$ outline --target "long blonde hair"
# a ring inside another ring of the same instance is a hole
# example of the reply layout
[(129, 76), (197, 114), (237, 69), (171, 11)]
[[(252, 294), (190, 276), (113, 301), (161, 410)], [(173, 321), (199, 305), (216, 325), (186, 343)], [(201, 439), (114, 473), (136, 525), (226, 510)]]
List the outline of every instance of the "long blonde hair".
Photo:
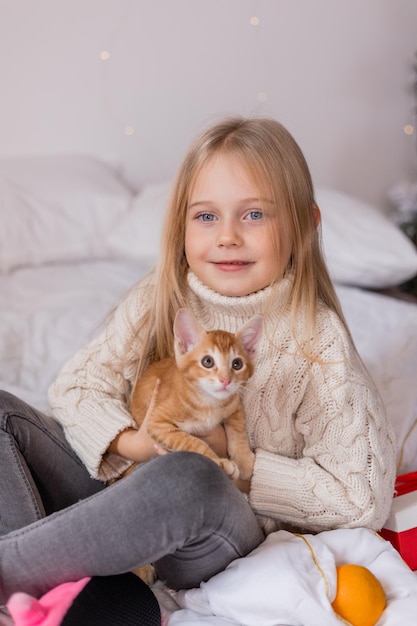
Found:
[(320, 302), (324, 303), (345, 322), (341, 308), (326, 267), (320, 247), (320, 231), (315, 220), (314, 208), (315, 202), (312, 180), (307, 163), (296, 141), (284, 127), (273, 119), (231, 117), (211, 126), (194, 141), (186, 154), (178, 171), (168, 206), (162, 235), (160, 256), (156, 272), (156, 286), (147, 321), (147, 342), (141, 363), (145, 366), (147, 362), (161, 359), (172, 353), (173, 339), (172, 327), (176, 311), (185, 304), (186, 280), (188, 268), (185, 252), (185, 229), (188, 206), (193, 186), (202, 167), (214, 154), (228, 154), (240, 160), (253, 178), (260, 190), (267, 191), (279, 213), (280, 225), (276, 247), (277, 254), (288, 246), (281, 245), (289, 240), (292, 244), (290, 260), (286, 269), (293, 277), (289, 301), (293, 319), (302, 312), (306, 312), (303, 335), (308, 338), (314, 332), (317, 308)]

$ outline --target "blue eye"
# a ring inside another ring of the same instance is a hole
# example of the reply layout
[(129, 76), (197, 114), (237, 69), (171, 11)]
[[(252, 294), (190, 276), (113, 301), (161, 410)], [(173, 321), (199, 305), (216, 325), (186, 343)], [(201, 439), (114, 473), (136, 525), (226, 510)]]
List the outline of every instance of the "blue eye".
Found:
[(197, 218), (200, 220), (204, 222), (211, 222), (215, 220), (215, 216), (213, 214), (209, 213), (202, 213), (197, 216)]
[(253, 210), (248, 213), (249, 220), (255, 220), (253, 221), (261, 220), (263, 217), (263, 212), (259, 210)]
[(213, 366), (214, 368), (214, 360), (211, 356), (207, 355), (201, 359), (201, 363), (204, 368), (211, 369)]

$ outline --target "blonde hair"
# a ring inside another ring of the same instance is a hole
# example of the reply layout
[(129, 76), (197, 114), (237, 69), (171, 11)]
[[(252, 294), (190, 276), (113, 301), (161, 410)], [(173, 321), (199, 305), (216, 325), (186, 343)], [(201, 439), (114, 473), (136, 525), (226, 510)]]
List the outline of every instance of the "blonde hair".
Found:
[[(260, 190), (267, 192), (279, 214), (280, 226), (276, 244), (277, 255), (279, 251), (288, 248), (288, 241), (292, 243), (290, 260), (286, 269), (293, 277), (289, 298), (294, 328), (296, 315), (305, 312), (303, 336), (309, 337), (314, 333), (317, 308), (320, 302), (325, 303), (345, 323), (341, 308), (326, 267), (320, 247), (320, 230), (317, 226), (314, 211), (315, 201), (312, 180), (307, 163), (296, 141), (282, 125), (273, 119), (232, 117), (225, 119), (209, 128), (194, 141), (186, 154), (178, 171), (167, 210), (161, 242), (161, 251), (156, 273), (156, 284), (153, 301), (146, 321), (148, 338), (140, 368), (144, 367), (148, 362), (160, 359), (172, 354), (173, 338), (172, 326), (176, 311), (185, 304), (186, 280), (188, 268), (185, 252), (185, 229), (188, 206), (194, 184), (201, 169), (213, 156), (222, 153), (240, 160)], [(277, 256), (277, 267), (282, 266)]]

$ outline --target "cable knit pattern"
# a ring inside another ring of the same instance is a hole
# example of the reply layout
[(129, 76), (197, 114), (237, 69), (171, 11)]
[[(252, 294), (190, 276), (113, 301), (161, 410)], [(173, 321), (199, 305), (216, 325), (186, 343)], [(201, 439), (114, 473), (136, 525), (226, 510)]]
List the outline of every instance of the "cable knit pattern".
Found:
[[(314, 353), (322, 363), (312, 363), (302, 355), (292, 334), (289, 311), (283, 308), (290, 285), (289, 279), (284, 279), (275, 286), (244, 297), (223, 296), (209, 289), (190, 273), (188, 279), (187, 304), (205, 329), (218, 328), (234, 332), (253, 316), (260, 313), (264, 315), (264, 335), (259, 349), (255, 373), (243, 393), (250, 444), (257, 453), (249, 500), (267, 532), (283, 527), (311, 531), (342, 527), (365, 527), (380, 529), (389, 514), (395, 474), (395, 440), (380, 398), (356, 354), (343, 325), (335, 314), (322, 306), (317, 317), (317, 335), (312, 345)], [(105, 452), (113, 438), (125, 428), (134, 425), (127, 409), (126, 401), (133, 381), (143, 339), (134, 333), (137, 321), (145, 311), (152, 285), (149, 278), (138, 284), (121, 305), (103, 333), (71, 359), (49, 390), (51, 411), (63, 425), (68, 439), (94, 477), (108, 479), (119, 474), (130, 462)]]

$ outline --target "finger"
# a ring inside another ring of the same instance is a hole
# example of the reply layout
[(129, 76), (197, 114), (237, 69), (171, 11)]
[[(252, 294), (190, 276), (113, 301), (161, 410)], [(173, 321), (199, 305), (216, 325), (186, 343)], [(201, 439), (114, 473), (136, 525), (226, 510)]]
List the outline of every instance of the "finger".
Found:
[(161, 379), (157, 379), (152, 394), (149, 406), (149, 409), (152, 410), (155, 404), (159, 389), (161, 383)]
[(153, 410), (155, 406), (156, 400), (160, 385), (161, 381), (160, 379), (157, 379), (152, 394), (144, 420), (144, 423), (148, 421), (149, 417)]
[(168, 452), (169, 451), (162, 447), (157, 444), (154, 444), (154, 448), (156, 451), (158, 455), (164, 455), (168, 453)]

